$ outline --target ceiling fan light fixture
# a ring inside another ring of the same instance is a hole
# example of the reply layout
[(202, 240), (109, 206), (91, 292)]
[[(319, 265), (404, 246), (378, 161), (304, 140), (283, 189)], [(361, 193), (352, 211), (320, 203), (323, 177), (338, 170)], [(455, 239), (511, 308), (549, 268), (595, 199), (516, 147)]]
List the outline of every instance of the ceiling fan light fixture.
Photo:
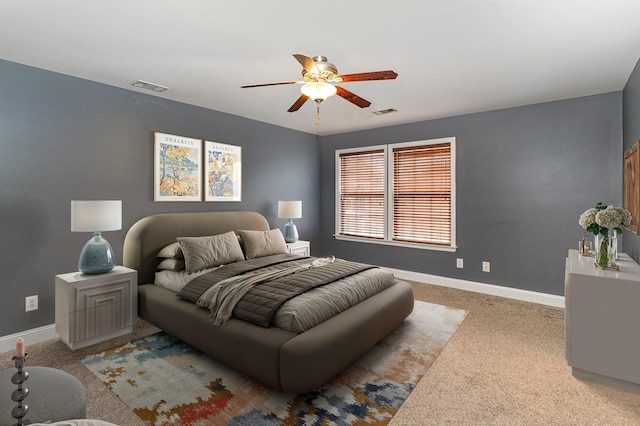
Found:
[(304, 84), (301, 88), (301, 92), (308, 97), (313, 100), (317, 102), (321, 102), (327, 99), (327, 98), (336, 94), (337, 90), (335, 86), (329, 83), (323, 82), (311, 82)]

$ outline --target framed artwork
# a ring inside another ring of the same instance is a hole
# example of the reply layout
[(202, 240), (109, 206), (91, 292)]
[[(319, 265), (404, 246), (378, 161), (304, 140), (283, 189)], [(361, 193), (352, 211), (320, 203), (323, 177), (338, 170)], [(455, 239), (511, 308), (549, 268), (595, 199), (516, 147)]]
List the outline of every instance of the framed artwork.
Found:
[(202, 140), (156, 132), (154, 132), (154, 201), (202, 201)]
[(241, 182), (242, 178), (241, 169), (241, 147), (232, 145), (209, 141), (205, 141), (204, 164), (205, 162), (205, 201), (241, 201)]
[(640, 158), (639, 147), (640, 141), (639, 141), (625, 151), (624, 160), (624, 208), (630, 212), (632, 217), (631, 225), (626, 229), (635, 234), (640, 234), (639, 228), (640, 220)]

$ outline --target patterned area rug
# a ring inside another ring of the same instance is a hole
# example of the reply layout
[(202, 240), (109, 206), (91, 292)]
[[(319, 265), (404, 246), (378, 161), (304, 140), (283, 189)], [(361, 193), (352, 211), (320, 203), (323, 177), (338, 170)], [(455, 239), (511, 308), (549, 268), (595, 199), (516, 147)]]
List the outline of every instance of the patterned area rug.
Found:
[(298, 395), (277, 392), (263, 386), (184, 343), (160, 332), (85, 358), (82, 363), (149, 425), (324, 425), (385, 424), (389, 422), (463, 321), (468, 312), (439, 305), (416, 301), (413, 313), (395, 330), (344, 371), (319, 389)]

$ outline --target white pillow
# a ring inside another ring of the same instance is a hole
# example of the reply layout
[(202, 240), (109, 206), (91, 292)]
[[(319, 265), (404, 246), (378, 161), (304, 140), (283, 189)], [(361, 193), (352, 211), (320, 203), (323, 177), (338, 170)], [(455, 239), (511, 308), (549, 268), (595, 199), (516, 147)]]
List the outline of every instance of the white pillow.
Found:
[(189, 282), (199, 276), (207, 273), (217, 268), (208, 268), (195, 273), (189, 274), (184, 270), (179, 271), (165, 270), (157, 271), (155, 274), (155, 278), (154, 283), (159, 286), (177, 293)]

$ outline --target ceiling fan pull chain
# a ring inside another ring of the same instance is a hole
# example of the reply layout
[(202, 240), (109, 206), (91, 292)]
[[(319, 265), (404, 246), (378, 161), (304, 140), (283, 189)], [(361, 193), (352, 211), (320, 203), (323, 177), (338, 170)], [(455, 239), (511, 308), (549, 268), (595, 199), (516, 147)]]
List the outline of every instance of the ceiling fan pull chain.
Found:
[(315, 123), (317, 125), (319, 125), (320, 117), (320, 105), (318, 102), (317, 107), (317, 115)]

